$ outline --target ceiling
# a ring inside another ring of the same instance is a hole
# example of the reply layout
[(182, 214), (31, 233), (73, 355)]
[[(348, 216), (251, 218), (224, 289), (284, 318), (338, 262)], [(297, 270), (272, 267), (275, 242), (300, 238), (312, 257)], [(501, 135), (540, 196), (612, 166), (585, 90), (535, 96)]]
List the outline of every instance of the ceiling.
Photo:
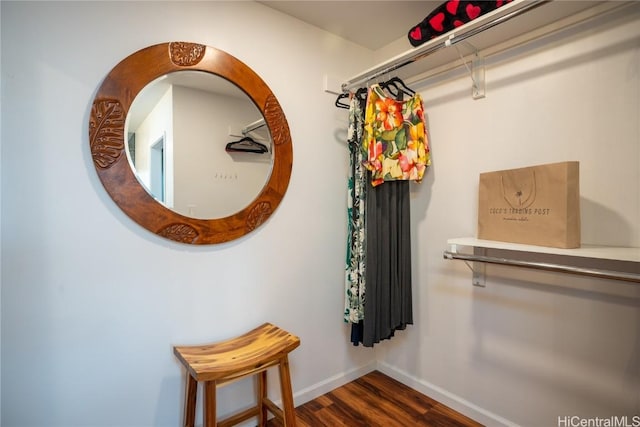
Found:
[[(394, 1), (390, 0), (370, 1), (349, 0), (307, 1), (283, 0), (267, 0), (258, 2), (279, 11), (337, 35), (372, 50), (376, 50), (406, 35), (412, 27), (419, 23), (434, 9), (444, 1), (436, 0)], [(407, 40), (407, 48), (411, 47)]]

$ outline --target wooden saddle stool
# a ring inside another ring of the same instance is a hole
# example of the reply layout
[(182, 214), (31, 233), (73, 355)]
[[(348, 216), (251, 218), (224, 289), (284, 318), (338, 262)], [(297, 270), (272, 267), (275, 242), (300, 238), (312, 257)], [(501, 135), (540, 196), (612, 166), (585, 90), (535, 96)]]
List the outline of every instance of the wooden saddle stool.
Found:
[[(187, 369), (184, 410), (184, 427), (193, 427), (195, 422), (197, 383), (202, 381), (204, 390), (203, 403), (204, 427), (219, 427), (232, 426), (253, 417), (258, 417), (260, 426), (267, 426), (267, 411), (271, 412), (287, 427), (296, 426), (296, 421), (288, 359), (288, 354), (300, 345), (299, 338), (269, 323), (265, 323), (257, 328), (238, 337), (207, 345), (193, 346), (174, 346), (174, 353)], [(218, 422), (216, 418), (216, 387), (247, 376), (258, 374), (257, 405)], [(281, 390), (282, 410), (267, 397), (267, 369), (278, 365)]]

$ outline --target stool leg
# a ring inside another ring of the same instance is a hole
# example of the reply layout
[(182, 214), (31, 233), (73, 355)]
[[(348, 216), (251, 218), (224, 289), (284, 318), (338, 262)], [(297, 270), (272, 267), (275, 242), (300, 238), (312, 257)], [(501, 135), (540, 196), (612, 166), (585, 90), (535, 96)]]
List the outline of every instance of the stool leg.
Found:
[(285, 356), (281, 358), (279, 365), (282, 401), (284, 416), (284, 421), (285, 427), (296, 427), (296, 420), (295, 409), (293, 400), (288, 358), (286, 354)]
[(195, 421), (196, 398), (197, 390), (197, 382), (193, 376), (187, 372), (186, 380), (185, 393), (184, 418), (184, 427), (194, 427)]
[(258, 427), (266, 427), (267, 423), (268, 415), (267, 407), (265, 404), (265, 400), (267, 397), (267, 371), (265, 370), (258, 374), (258, 405), (260, 410)]
[(204, 383), (203, 420), (203, 427), (216, 427), (216, 381), (207, 381)]

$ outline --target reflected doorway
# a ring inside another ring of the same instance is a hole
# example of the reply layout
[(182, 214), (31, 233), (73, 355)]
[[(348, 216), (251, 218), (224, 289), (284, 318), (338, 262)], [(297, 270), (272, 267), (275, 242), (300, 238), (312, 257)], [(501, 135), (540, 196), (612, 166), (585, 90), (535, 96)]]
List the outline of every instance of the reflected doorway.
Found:
[(165, 203), (165, 188), (166, 184), (165, 173), (165, 138), (164, 135), (151, 145), (150, 150), (150, 190), (153, 196), (158, 200)]

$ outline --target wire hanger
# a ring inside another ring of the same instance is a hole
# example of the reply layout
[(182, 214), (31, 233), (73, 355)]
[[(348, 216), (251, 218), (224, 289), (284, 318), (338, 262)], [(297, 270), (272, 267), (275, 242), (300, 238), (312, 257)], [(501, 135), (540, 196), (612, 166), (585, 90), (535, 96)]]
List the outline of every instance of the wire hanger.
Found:
[(368, 93), (368, 89), (365, 87), (363, 87), (358, 89), (355, 93), (346, 92), (339, 95), (338, 96), (335, 102), (335, 106), (339, 108), (349, 109), (351, 105), (340, 102), (342, 99), (349, 98), (353, 95), (355, 97), (362, 100), (366, 100)]
[(415, 95), (415, 91), (410, 88), (405, 84), (403, 80), (396, 76), (392, 78), (386, 83), (391, 84), (396, 85), (396, 84), (400, 85), (400, 89), (407, 94), (411, 95)]
[(347, 104), (340, 102), (343, 99), (351, 97), (349, 92), (345, 92), (340, 94), (339, 94), (335, 102), (335, 106), (339, 108), (349, 109), (350, 108), (348, 104)]
[(260, 153), (264, 153), (268, 152), (267, 146), (261, 143), (256, 141), (250, 137), (246, 136), (239, 140), (228, 143), (224, 149), (228, 152), (245, 152)]
[(368, 95), (368, 90), (366, 87), (362, 87), (357, 90), (355, 94), (356, 97), (365, 101)]
[(386, 90), (390, 93), (395, 97), (400, 99), (404, 96), (400, 96), (401, 94), (406, 95), (410, 97), (415, 95), (415, 91), (408, 87), (400, 78), (396, 76), (380, 84), (381, 87)]

